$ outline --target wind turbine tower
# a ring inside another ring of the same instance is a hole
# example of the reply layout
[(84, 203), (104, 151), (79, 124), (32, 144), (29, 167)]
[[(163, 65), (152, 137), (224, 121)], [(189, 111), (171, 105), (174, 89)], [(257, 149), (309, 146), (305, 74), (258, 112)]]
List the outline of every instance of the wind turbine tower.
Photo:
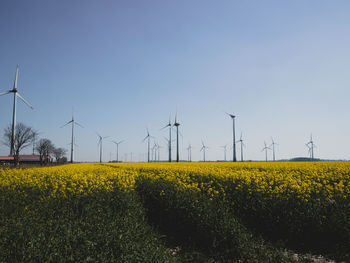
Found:
[(176, 137), (177, 135), (176, 144), (177, 142), (176, 151), (176, 162), (179, 162), (179, 129), (178, 129), (180, 125), (180, 124), (177, 119), (177, 111), (176, 113), (174, 126), (176, 127)]
[(242, 144), (240, 145), (241, 151), (241, 162), (243, 162), (243, 147), (246, 145), (243, 143), (242, 134), (241, 132), (240, 138), (241, 139), (236, 142)]
[(19, 65), (17, 65), (16, 72), (13, 89), (0, 93), (0, 96), (5, 95), (9, 93), (14, 93), (13, 108), (12, 128), (10, 150), (10, 155), (13, 155), (14, 153), (15, 144), (15, 140), (16, 120), (16, 111), (17, 97), (19, 97), (26, 105), (32, 109), (34, 108), (18, 93), (17, 86), (18, 75)]
[(264, 144), (264, 149), (263, 147), (262, 151), (265, 151), (265, 157), (266, 163), (268, 161), (267, 152), (268, 150), (272, 150), (271, 149), (269, 146), (268, 148), (265, 141)]
[(272, 137), (271, 138), (272, 142), (271, 147), (272, 145), (273, 157), (273, 161), (275, 161), (275, 145), (280, 145), (278, 144), (274, 141)]
[(226, 113), (229, 117), (230, 116), (233, 122), (233, 162), (236, 162), (236, 147), (235, 132), (235, 118), (236, 116), (232, 114)]
[(72, 110), (72, 120), (68, 121), (67, 123), (60, 127), (62, 128), (67, 125), (71, 123), (72, 124), (71, 139), (71, 155), (70, 162), (73, 163), (74, 155), (74, 126), (75, 124), (83, 128), (83, 126), (78, 123), (74, 120), (74, 115)]

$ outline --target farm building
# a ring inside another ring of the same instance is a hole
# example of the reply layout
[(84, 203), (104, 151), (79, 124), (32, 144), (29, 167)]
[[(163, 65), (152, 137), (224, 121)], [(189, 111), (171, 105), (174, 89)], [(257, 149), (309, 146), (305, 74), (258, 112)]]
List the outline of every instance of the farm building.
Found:
[[(22, 163), (28, 163), (39, 164), (40, 162), (40, 155), (20, 155), (19, 158), (19, 162)], [(14, 161), (14, 157), (11, 155), (7, 156), (0, 156), (0, 164), (11, 163), (15, 162)], [(52, 157), (49, 155), (43, 157), (43, 161), (53, 162), (52, 161)]]

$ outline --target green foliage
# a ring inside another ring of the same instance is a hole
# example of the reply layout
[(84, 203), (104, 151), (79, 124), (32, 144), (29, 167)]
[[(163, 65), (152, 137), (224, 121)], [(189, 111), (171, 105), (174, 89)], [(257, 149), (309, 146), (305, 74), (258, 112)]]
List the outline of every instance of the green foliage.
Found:
[(117, 190), (109, 193), (100, 191), (90, 195), (72, 196), (65, 198), (50, 199), (42, 201), (38, 189), (17, 189), (17, 191), (1, 189), (0, 196), (1, 203), (0, 210), (0, 262), (151, 262), (175, 262), (169, 251), (162, 244), (145, 221), (142, 207), (134, 194), (122, 192)]
[[(159, 226), (161, 231), (172, 237), (185, 247), (192, 247), (194, 251), (199, 251), (207, 257), (205, 262), (211, 260), (219, 262), (229, 262), (233, 260), (240, 260), (240, 262), (292, 262), (292, 260), (284, 256), (282, 252), (265, 243), (260, 239), (254, 238), (249, 232), (232, 214), (228, 208), (223, 202), (211, 200), (207, 197), (196, 192), (179, 188), (174, 182), (158, 179), (154, 180), (140, 177), (136, 184), (136, 190), (141, 196), (148, 213), (151, 222)], [(187, 262), (197, 262), (192, 259)], [(189, 257), (189, 254), (185, 254), (184, 257)], [(193, 252), (190, 256), (194, 256)]]

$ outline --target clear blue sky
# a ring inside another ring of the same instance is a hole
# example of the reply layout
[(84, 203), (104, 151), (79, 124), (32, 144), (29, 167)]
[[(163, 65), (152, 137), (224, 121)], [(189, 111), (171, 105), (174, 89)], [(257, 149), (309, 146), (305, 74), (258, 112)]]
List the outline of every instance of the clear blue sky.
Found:
[[(18, 88), (20, 93), (34, 106), (33, 112), (19, 100), (17, 120), (33, 127), (41, 132), (41, 136), (52, 140), (56, 146), (69, 148), (70, 128), (58, 128), (70, 119), (73, 105), (76, 119), (85, 129), (76, 128), (76, 161), (98, 161), (98, 151), (96, 131), (115, 140), (126, 139), (120, 150), (122, 156), (133, 151), (136, 161), (140, 153), (146, 153), (146, 144), (141, 142), (146, 134), (146, 126), (162, 145), (161, 158), (166, 159), (165, 133), (158, 130), (167, 123), (170, 112), (173, 119), (177, 106), (181, 133), (181, 159), (187, 159), (186, 148), (189, 142), (194, 146), (193, 159), (198, 160), (203, 157), (199, 151), (202, 139), (208, 146), (207, 160), (223, 159), (223, 151), (219, 146), (231, 142), (231, 120), (222, 112), (227, 111), (237, 114), (236, 125), (237, 138), (242, 131), (246, 146), (244, 153), (246, 159), (263, 160), (265, 155), (261, 150), (265, 141), (270, 143), (272, 135), (279, 144), (276, 158), (288, 158), (307, 155), (306, 143), (312, 132), (316, 145), (315, 156), (321, 158), (350, 159), (350, 123), (349, 119), (350, 77), (350, 2), (346, 0), (328, 1), (317, 0), (275, 1), (211, 1), (207, 0), (149, 1), (67, 1), (11, 1), (3, 0), (0, 5), (0, 92), (12, 88), (16, 65), (20, 65)], [(12, 120), (12, 96), (0, 96), (0, 128), (2, 137), (3, 130)], [(103, 160), (108, 161), (111, 151), (115, 159), (115, 146), (105, 140)], [(8, 147), (0, 145), (0, 155), (8, 155)]]

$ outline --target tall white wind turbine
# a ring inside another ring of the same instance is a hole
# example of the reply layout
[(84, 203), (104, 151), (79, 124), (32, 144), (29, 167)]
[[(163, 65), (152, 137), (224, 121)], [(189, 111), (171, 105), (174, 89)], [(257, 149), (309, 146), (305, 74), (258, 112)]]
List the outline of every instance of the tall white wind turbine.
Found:
[(150, 162), (150, 138), (154, 138), (154, 137), (150, 135), (148, 128), (147, 129), (147, 134), (145, 138), (144, 138), (142, 142), (144, 142), (147, 138), (148, 142), (148, 145), (147, 150), (148, 148), (147, 157), (147, 161)]
[(236, 162), (236, 147), (235, 132), (235, 118), (236, 116), (232, 114), (226, 112), (227, 115), (231, 117), (233, 124), (233, 134), (232, 132), (233, 138), (232, 144), (233, 152), (233, 162)]
[(203, 140), (202, 142), (202, 149), (201, 147), (200, 151), (203, 151), (203, 161), (205, 162), (206, 161), (205, 154), (206, 149), (210, 148), (206, 146), (205, 147)]
[(242, 134), (241, 132), (240, 138), (241, 139), (236, 142), (241, 144), (240, 147), (241, 145), (240, 149), (241, 147), (241, 162), (243, 162), (243, 147), (246, 145), (243, 143)]
[(116, 143), (117, 148), (116, 157), (116, 161), (119, 162), (119, 145), (123, 142), (125, 141), (123, 140), (122, 140), (118, 142), (116, 141), (112, 141), (115, 145)]
[(17, 97), (19, 97), (26, 105), (32, 109), (33, 109), (32, 105), (30, 104), (18, 93), (17, 86), (18, 75), (19, 65), (17, 65), (16, 72), (13, 89), (0, 93), (0, 96), (12, 93), (14, 94), (13, 111), (12, 126), (11, 143), (10, 147), (11, 147), (10, 151), (10, 155), (13, 155), (14, 153), (15, 138), (16, 122), (16, 109)]
[(70, 142), (71, 148), (71, 155), (70, 162), (73, 163), (74, 155), (74, 126), (75, 124), (83, 128), (83, 126), (78, 123), (74, 120), (74, 115), (72, 110), (72, 120), (71, 120), (62, 126), (60, 127), (62, 128), (67, 125), (71, 123), (72, 124), (71, 139), (71, 144)]
[(309, 150), (311, 161), (314, 161), (314, 148), (316, 148), (316, 144), (315, 146), (312, 136), (312, 135), (311, 133), (310, 140), (306, 145), (309, 149)]
[(263, 147), (262, 151), (265, 151), (265, 157), (266, 163), (268, 160), (267, 151), (270, 150), (271, 150), (271, 148), (267, 146), (265, 140), (264, 142), (264, 149)]
[(161, 130), (162, 130), (168, 127), (169, 128), (169, 132), (168, 147), (168, 161), (171, 162), (172, 160), (172, 155), (171, 157), (172, 152), (171, 148), (172, 146), (171, 133), (172, 127), (171, 120), (171, 116), (169, 116), (169, 123), (162, 128)]
[(280, 145), (274, 141), (272, 137), (271, 138), (272, 142), (271, 147), (272, 145), (273, 157), (273, 161), (275, 161), (275, 145)]
[(227, 145), (227, 144), (223, 146), (221, 146), (219, 147), (224, 149), (224, 159), (225, 163), (227, 159), (226, 159)]
[(109, 137), (110, 136), (105, 136), (103, 137), (99, 134), (96, 132), (96, 133), (99, 138), (98, 144), (100, 147), (100, 163), (102, 163), (102, 153), (103, 139), (105, 139)]
[(173, 125), (174, 126), (176, 127), (176, 162), (179, 162), (179, 128), (180, 124), (177, 119), (177, 111), (176, 109), (175, 121)]

